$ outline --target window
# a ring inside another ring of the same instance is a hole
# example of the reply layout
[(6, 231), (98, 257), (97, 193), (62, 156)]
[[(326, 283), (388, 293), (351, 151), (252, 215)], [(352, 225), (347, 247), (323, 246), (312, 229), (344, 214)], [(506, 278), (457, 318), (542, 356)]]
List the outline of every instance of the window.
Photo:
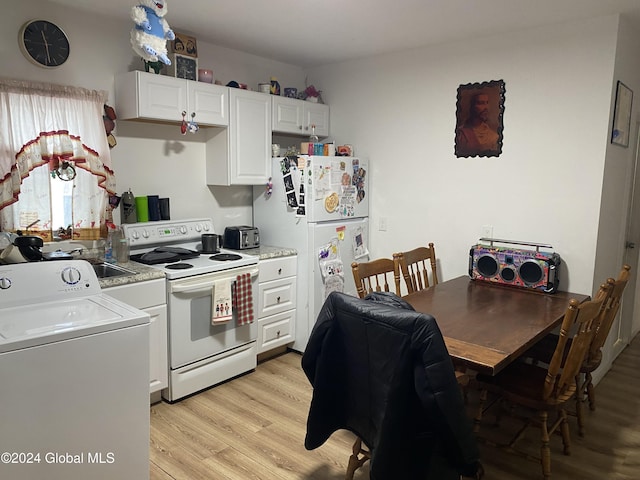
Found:
[(103, 106), (106, 100), (106, 92), (91, 91), (82, 88), (0, 79), (0, 230), (8, 231), (27, 230), (50, 241), (59, 237), (58, 233), (71, 228), (70, 232), (75, 239), (97, 239), (106, 233), (105, 221), (111, 220), (111, 210), (108, 203), (109, 194), (115, 194), (115, 179), (110, 166), (110, 154), (102, 118)]

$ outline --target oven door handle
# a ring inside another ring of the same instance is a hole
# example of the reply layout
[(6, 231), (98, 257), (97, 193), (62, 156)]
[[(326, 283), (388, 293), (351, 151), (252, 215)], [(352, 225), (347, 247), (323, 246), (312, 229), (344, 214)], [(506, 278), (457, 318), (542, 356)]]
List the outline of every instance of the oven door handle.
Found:
[[(206, 291), (212, 289), (215, 282), (221, 280), (236, 281), (237, 275), (224, 278), (217, 278), (214, 280), (210, 279), (202, 282), (195, 283), (191, 283), (184, 285), (171, 285), (171, 293), (181, 293), (201, 291)], [(257, 276), (259, 271), (258, 269), (250, 270), (251, 277)]]

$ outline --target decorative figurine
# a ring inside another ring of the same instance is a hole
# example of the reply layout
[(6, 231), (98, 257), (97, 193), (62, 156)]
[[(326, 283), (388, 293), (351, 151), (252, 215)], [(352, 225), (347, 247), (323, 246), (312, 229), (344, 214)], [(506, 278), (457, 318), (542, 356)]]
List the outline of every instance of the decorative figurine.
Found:
[(175, 35), (164, 18), (167, 13), (167, 4), (166, 0), (141, 0), (139, 5), (133, 7), (131, 13), (131, 17), (136, 26), (131, 30), (131, 44), (134, 51), (138, 54), (147, 62), (155, 62), (160, 61), (167, 65), (171, 65), (171, 62), (167, 55), (166, 40), (175, 40)]

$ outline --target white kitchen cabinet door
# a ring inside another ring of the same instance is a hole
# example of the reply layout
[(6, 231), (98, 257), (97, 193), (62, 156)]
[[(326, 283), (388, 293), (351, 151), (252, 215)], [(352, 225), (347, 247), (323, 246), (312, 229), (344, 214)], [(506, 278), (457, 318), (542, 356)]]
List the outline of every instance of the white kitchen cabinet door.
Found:
[(227, 129), (213, 132), (208, 140), (206, 149), (207, 167), (206, 177), (208, 185), (254, 185), (265, 184), (271, 175), (270, 167), (271, 153), (271, 103), (270, 96), (260, 93), (239, 89), (229, 88), (229, 125)]
[(103, 293), (134, 307), (142, 310), (150, 315), (150, 326), (149, 330), (150, 340), (150, 395), (168, 387), (168, 356), (167, 333), (167, 310), (164, 278), (104, 288)]
[(228, 122), (227, 100), (228, 88), (220, 86), (160, 75), (139, 71), (133, 71), (117, 76), (116, 81), (116, 109), (119, 119), (127, 120), (136, 119), (146, 119), (178, 123), (182, 121), (182, 111), (186, 112), (186, 121), (192, 120), (191, 114), (195, 113), (194, 119), (200, 126), (226, 126)]
[(191, 112), (195, 112), (194, 120), (200, 125), (206, 125), (227, 126), (229, 122), (228, 113), (228, 96), (229, 88), (217, 85), (200, 82), (185, 80), (187, 82), (189, 106), (187, 121), (191, 119)]
[(150, 393), (157, 392), (168, 387), (168, 356), (167, 333), (167, 309), (166, 304), (145, 309), (143, 310), (150, 315)]
[(329, 107), (328, 105), (309, 102), (304, 101), (304, 117), (305, 133), (311, 134), (312, 130), (310, 126), (315, 125), (315, 131), (316, 135), (321, 137), (329, 135)]
[(276, 132), (299, 134), (303, 134), (303, 105), (301, 101), (296, 99), (277, 96), (272, 96), (272, 130)]
[(329, 136), (329, 106), (324, 104), (319, 104), (301, 100), (278, 96), (272, 96), (272, 120), (274, 132), (296, 134), (305, 136), (311, 135), (312, 131), (311, 125), (316, 125), (315, 134), (321, 137)]

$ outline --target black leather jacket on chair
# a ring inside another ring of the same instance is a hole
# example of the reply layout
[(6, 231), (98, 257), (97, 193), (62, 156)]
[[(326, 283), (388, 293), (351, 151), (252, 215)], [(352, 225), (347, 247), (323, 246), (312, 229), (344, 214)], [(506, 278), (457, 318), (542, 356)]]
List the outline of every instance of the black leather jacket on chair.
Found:
[(478, 467), (479, 453), (469, 420), (465, 414), (463, 400), (442, 335), (433, 317), (415, 312), (409, 304), (393, 294), (372, 294), (364, 300), (333, 291), (328, 297), (318, 317), (302, 359), (302, 367), (314, 390), (308, 418), (305, 447), (310, 450), (319, 447), (338, 429), (347, 429), (359, 436), (371, 451), (370, 479), (377, 480), (459, 479), (460, 475), (474, 476)]

